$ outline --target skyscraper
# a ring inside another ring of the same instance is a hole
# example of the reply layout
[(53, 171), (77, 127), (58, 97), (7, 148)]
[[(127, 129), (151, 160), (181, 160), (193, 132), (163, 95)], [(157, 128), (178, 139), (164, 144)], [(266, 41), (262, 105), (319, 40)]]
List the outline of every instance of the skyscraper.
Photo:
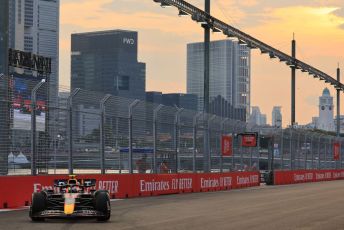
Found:
[(2, 0), (0, 3), (0, 175), (6, 175), (8, 171), (8, 155), (10, 151), (10, 142), (9, 138), (10, 134), (10, 114), (7, 101), (8, 99), (8, 82), (4, 76), (7, 75), (7, 61), (8, 57), (7, 53), (8, 47), (8, 40), (9, 8), (9, 0)]
[[(226, 107), (230, 108), (232, 106), (231, 111), (236, 111), (241, 108), (244, 112), (244, 120), (246, 120), (249, 115), (250, 109), (250, 56), (250, 50), (247, 46), (241, 45), (236, 41), (228, 40), (221, 40), (219, 41), (211, 41), (210, 46), (210, 104), (216, 97), (220, 96), (227, 103)], [(196, 94), (198, 97), (198, 108), (201, 112), (203, 109), (203, 82), (204, 76), (204, 43), (192, 43), (187, 45), (187, 93), (192, 94)], [(238, 117), (233, 114), (229, 114), (228, 117)]]
[(145, 100), (145, 63), (138, 62), (138, 33), (133, 31), (117, 30), (111, 30), (109, 31), (92, 32), (86, 33), (72, 34), (72, 45), (71, 70), (72, 74), (71, 79), (71, 85), (72, 89), (78, 88), (124, 97)]
[[(52, 60), (52, 73), (48, 76), (49, 88), (49, 98), (51, 103), (57, 103), (58, 88), (59, 82), (58, 66), (59, 56), (59, 0), (14, 0), (10, 1), (9, 12), (9, 44), (10, 48), (28, 52), (51, 58)], [(36, 74), (26, 70), (14, 69), (13, 71), (19, 74), (33, 75)]]
[(281, 107), (279, 106), (274, 106), (272, 112), (272, 126), (278, 128), (282, 128), (282, 118)]

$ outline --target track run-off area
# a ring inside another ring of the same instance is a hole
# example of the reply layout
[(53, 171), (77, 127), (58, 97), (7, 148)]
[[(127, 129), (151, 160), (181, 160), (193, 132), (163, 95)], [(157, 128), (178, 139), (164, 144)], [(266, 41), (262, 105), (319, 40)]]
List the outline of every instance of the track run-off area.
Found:
[(59, 229), (63, 230), (72, 229), (101, 229), (105, 230), (109, 229), (138, 229), (142, 230), (167, 229), (263, 229), (344, 229), (344, 181), (323, 182), (278, 186), (265, 186), (236, 190), (202, 193), (196, 193), (118, 200), (112, 203), (112, 215), (110, 221), (104, 223), (91, 219), (54, 219), (43, 222), (35, 223), (29, 219), (27, 210), (0, 212), (0, 228), (5, 230), (18, 229), (50, 230)]

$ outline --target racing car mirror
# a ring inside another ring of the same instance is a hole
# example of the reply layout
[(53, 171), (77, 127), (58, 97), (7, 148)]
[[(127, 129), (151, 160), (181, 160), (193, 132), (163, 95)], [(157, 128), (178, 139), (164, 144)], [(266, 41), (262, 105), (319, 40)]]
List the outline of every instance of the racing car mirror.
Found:
[(92, 187), (96, 186), (96, 180), (94, 179), (84, 179), (83, 184), (84, 187)]
[(66, 187), (67, 185), (67, 180), (63, 179), (57, 179), (55, 180), (54, 181), (54, 187)]

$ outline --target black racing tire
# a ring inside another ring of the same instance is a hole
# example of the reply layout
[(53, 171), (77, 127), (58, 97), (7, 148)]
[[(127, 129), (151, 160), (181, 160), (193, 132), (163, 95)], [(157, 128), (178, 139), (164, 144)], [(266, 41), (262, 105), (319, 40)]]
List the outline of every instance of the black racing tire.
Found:
[(98, 221), (107, 221), (110, 219), (111, 213), (111, 207), (110, 200), (109, 196), (107, 192), (97, 192), (96, 196), (95, 197), (95, 210), (104, 214), (104, 216), (100, 217), (97, 218)]
[(44, 221), (44, 218), (42, 217), (35, 217), (36, 214), (40, 212), (45, 210), (46, 208), (46, 196), (42, 193), (34, 193), (32, 197), (32, 203), (30, 209), (30, 217), (32, 220), (33, 221)]

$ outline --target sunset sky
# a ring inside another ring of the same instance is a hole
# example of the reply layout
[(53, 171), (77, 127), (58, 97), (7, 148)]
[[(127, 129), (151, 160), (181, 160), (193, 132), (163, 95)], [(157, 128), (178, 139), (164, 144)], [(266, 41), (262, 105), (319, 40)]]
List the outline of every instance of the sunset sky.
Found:
[[(203, 31), (199, 25), (187, 17), (178, 17), (176, 8), (162, 8), (152, 0), (61, 0), (60, 31), (60, 84), (66, 86), (70, 85), (70, 39), (71, 33), (113, 29), (125, 29), (139, 31), (139, 61), (147, 63), (146, 89), (150, 91), (161, 91), (165, 93), (186, 91), (186, 43), (203, 41)], [(343, 67), (342, 74), (344, 80), (344, 0), (338, 0), (231, 0), (212, 0), (212, 15), (245, 32), (285, 52), (290, 53), (291, 47), (291, 40), (294, 32), (297, 43), (297, 58), (310, 64), (335, 77), (338, 63)], [(258, 50), (252, 51), (251, 85), (251, 105), (260, 107), (262, 112), (267, 114), (269, 123), (271, 123), (271, 112), (274, 105), (282, 106), (284, 126), (290, 123), (290, 68), (276, 60), (270, 60), (267, 55), (261, 55)], [(318, 115), (318, 98), (326, 84), (298, 71), (297, 73), (296, 118), (300, 124), (310, 123), (312, 117)], [(186, 0), (190, 3), (203, 9), (205, 0)], [(226, 39), (224, 35), (219, 33), (211, 36), (212, 40)], [(335, 90), (329, 85), (331, 95), (335, 97)], [(344, 103), (341, 103), (342, 110), (340, 114), (344, 114)]]

